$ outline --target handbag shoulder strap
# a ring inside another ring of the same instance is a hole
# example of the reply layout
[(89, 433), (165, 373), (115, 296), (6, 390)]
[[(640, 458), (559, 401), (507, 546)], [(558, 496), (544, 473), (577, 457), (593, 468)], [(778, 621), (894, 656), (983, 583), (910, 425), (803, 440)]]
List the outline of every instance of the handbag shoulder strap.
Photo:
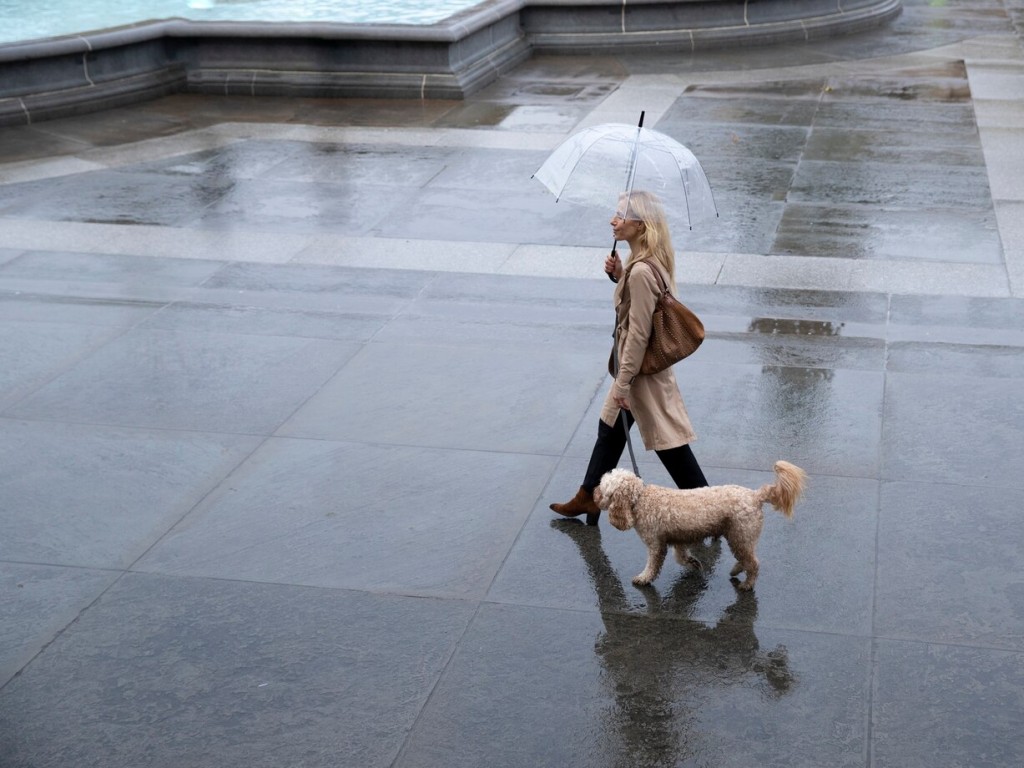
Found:
[(649, 263), (646, 259), (628, 267), (624, 276), (626, 283), (624, 287), (628, 292), (628, 273), (638, 264), (646, 264), (649, 269), (653, 272), (659, 285), (661, 295), (670, 292), (661, 270), (657, 265)]

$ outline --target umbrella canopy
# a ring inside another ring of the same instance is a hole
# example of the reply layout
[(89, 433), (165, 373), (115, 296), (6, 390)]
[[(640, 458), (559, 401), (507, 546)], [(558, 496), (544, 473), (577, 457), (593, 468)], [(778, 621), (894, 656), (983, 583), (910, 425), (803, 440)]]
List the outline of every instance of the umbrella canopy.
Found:
[(663, 133), (627, 124), (609, 123), (587, 128), (573, 135), (556, 148), (533, 176), (560, 200), (605, 207), (611, 213), (620, 195), (635, 190), (644, 190), (656, 194), (670, 218), (680, 219), (690, 228), (700, 220), (717, 217), (718, 213), (707, 177), (697, 159), (689, 149)]

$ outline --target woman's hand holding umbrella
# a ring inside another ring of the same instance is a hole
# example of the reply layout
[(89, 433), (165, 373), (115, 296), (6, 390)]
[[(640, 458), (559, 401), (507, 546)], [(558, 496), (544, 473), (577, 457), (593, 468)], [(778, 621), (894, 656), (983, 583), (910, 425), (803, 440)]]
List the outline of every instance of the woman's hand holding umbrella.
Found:
[(604, 269), (606, 273), (612, 281), (617, 283), (622, 276), (623, 272), (623, 265), (616, 251), (613, 250), (610, 255), (606, 258), (604, 265)]

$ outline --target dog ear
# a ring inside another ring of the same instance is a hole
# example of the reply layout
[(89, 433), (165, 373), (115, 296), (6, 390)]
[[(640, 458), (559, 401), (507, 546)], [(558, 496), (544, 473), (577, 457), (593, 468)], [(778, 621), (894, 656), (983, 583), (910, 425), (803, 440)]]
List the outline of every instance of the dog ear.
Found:
[(631, 491), (630, 484), (624, 483), (618, 485), (610, 495), (608, 509), (610, 523), (619, 530), (626, 531), (633, 527), (634, 523), (633, 509), (634, 497)]
[(642, 479), (631, 472), (626, 472), (623, 481), (624, 491), (629, 495), (631, 506), (635, 506), (639, 502), (644, 486)]

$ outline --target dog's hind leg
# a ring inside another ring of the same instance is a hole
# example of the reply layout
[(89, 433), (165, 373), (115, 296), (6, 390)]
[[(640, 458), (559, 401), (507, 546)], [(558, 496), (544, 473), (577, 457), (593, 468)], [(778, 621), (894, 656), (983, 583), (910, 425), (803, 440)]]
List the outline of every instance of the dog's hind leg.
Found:
[(683, 566), (689, 566), (702, 573), (704, 569), (703, 563), (694, 556), (687, 547), (680, 545), (674, 545), (675, 556), (676, 562)]
[(667, 545), (661, 542), (659, 542), (648, 546), (648, 557), (645, 569), (639, 574), (633, 578), (632, 583), (636, 586), (647, 586), (658, 577), (667, 553)]
[(735, 580), (741, 572), (745, 572), (746, 576), (745, 580), (737, 585), (737, 588), (746, 591), (751, 590), (755, 584), (759, 571), (759, 562), (752, 548), (742, 547), (731, 547), (736, 558), (737, 562), (730, 571), (730, 577)]

